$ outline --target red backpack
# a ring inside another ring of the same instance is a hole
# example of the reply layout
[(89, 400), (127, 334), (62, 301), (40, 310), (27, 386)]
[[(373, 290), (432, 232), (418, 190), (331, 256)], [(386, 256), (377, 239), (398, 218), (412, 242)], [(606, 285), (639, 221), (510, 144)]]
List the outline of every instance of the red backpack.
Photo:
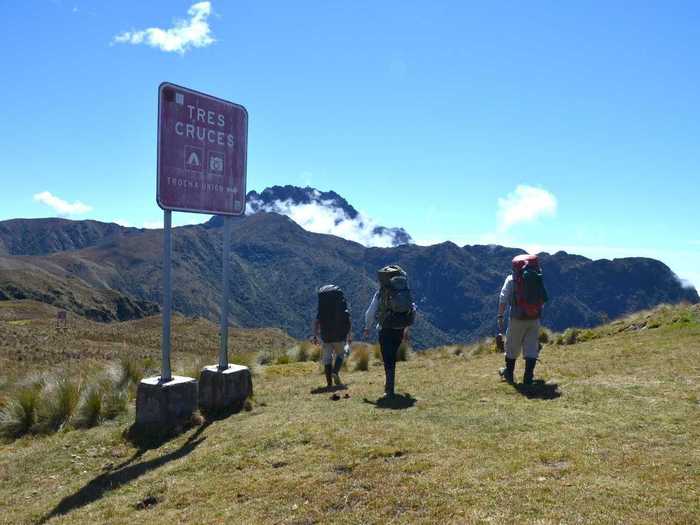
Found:
[(548, 300), (539, 263), (539, 258), (535, 255), (524, 254), (515, 257), (512, 261), (513, 277), (514, 285), (513, 289), (514, 293), (513, 303), (517, 310), (516, 318), (525, 319), (537, 319), (541, 316), (543, 304)]

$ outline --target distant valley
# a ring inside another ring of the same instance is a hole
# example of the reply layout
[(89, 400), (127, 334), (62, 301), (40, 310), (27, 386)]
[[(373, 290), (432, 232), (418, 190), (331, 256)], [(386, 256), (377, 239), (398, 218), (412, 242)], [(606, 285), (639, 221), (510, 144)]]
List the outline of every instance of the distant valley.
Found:
[[(338, 217), (352, 219), (352, 207), (337, 194), (320, 198), (321, 193), (310, 188), (278, 187), (249, 195), (254, 213), (233, 222), (230, 322), (242, 327), (278, 327), (299, 338), (307, 337), (315, 310), (317, 286), (334, 281), (346, 290), (352, 308), (355, 336), (361, 331), (365, 309), (376, 287), (376, 269), (389, 263), (398, 263), (407, 270), (420, 313), (412, 337), (417, 348), (467, 341), (493, 334), (498, 291), (510, 268), (510, 259), (523, 250), (492, 245), (458, 246), (449, 242), (426, 247), (410, 244), (411, 237), (402, 229), (369, 225), (380, 235), (389, 235), (391, 247), (369, 247), (337, 236), (308, 232), (286, 216), (264, 210), (289, 199), (304, 200), (314, 190), (317, 201), (339, 209), (348, 206)], [(73, 221), (62, 219), (17, 219), (0, 222), (0, 299), (35, 299), (101, 321), (134, 319), (158, 313), (161, 300), (162, 230), (145, 230), (92, 221)], [(665, 303), (700, 302), (696, 289), (683, 287), (668, 267), (655, 259), (633, 258), (594, 261), (581, 256), (561, 252), (540, 255), (550, 298), (542, 323), (557, 331), (571, 326), (590, 327), (631, 312)], [(202, 225), (173, 229), (173, 306), (180, 314), (218, 319), (221, 270), (221, 220), (216, 218)]]

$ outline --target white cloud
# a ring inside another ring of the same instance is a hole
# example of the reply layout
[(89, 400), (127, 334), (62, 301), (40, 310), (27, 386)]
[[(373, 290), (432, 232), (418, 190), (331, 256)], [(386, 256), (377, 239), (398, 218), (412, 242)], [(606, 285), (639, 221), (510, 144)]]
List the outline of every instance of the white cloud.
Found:
[(166, 29), (154, 27), (142, 30), (122, 32), (114, 37), (113, 43), (145, 44), (160, 49), (165, 52), (174, 52), (183, 54), (192, 47), (205, 47), (212, 44), (215, 40), (211, 35), (210, 27), (207, 20), (211, 13), (211, 2), (203, 1), (192, 5), (188, 10), (189, 20), (175, 20), (173, 27)]
[(81, 202), (77, 201), (70, 203), (54, 195), (47, 191), (35, 194), (33, 197), (34, 201), (40, 202), (50, 207), (60, 216), (66, 216), (83, 214), (92, 210), (92, 207)]
[(688, 288), (694, 288), (700, 292), (700, 272), (685, 271), (679, 278), (679, 279), (683, 287)]
[[(296, 203), (289, 199), (284, 201), (278, 200), (266, 205), (261, 201), (250, 201), (246, 211), (249, 215), (259, 211), (273, 212), (287, 216), (306, 230), (313, 232), (333, 235), (357, 242), (369, 247), (390, 247), (395, 245), (395, 239), (390, 230), (383, 230), (375, 231), (377, 224), (371, 219), (358, 214), (354, 219), (349, 217), (344, 210), (334, 205), (334, 200), (313, 200), (308, 203)], [(321, 195), (316, 192), (316, 196)]]
[(553, 194), (543, 189), (525, 185), (518, 185), (514, 191), (510, 193), (504, 198), (498, 198), (498, 205), (499, 231), (504, 232), (519, 223), (532, 221), (541, 216), (555, 216), (557, 208), (557, 199)]

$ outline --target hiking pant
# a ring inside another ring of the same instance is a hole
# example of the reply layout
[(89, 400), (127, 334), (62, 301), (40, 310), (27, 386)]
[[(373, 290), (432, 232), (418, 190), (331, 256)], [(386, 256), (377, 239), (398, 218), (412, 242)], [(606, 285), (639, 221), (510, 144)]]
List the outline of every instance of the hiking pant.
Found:
[(385, 392), (390, 394), (394, 393), (395, 376), (396, 360), (398, 349), (403, 339), (403, 329), (397, 329), (381, 328), (379, 335), (379, 342), (382, 355), (386, 378), (385, 385)]
[(506, 333), (505, 354), (508, 359), (517, 359), (521, 352), (524, 354), (525, 359), (537, 359), (539, 354), (539, 336), (540, 326), (539, 319), (525, 320), (510, 318), (509, 324)]
[(333, 371), (335, 373), (339, 372), (343, 362), (345, 341), (340, 342), (332, 342), (328, 343), (324, 342), (322, 344), (322, 363), (325, 365), (332, 365), (335, 357), (335, 363)]

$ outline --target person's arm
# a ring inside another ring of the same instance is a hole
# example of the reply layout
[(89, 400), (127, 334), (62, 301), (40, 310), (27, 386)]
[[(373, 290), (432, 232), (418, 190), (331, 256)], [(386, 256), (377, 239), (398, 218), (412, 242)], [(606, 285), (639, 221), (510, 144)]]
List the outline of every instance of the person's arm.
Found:
[(512, 276), (508, 276), (505, 281), (499, 296), (498, 314), (497, 318), (498, 324), (498, 333), (502, 334), (504, 330), (504, 317), (506, 308), (512, 296), (512, 291), (513, 285)]
[(349, 324), (349, 329), (346, 339), (347, 344), (351, 344), (353, 339), (352, 332), (352, 320), (350, 317)]
[(371, 302), (365, 314), (365, 323), (363, 333), (363, 338), (367, 339), (371, 327), (375, 322), (378, 306), (378, 300), (379, 292), (375, 292)]

